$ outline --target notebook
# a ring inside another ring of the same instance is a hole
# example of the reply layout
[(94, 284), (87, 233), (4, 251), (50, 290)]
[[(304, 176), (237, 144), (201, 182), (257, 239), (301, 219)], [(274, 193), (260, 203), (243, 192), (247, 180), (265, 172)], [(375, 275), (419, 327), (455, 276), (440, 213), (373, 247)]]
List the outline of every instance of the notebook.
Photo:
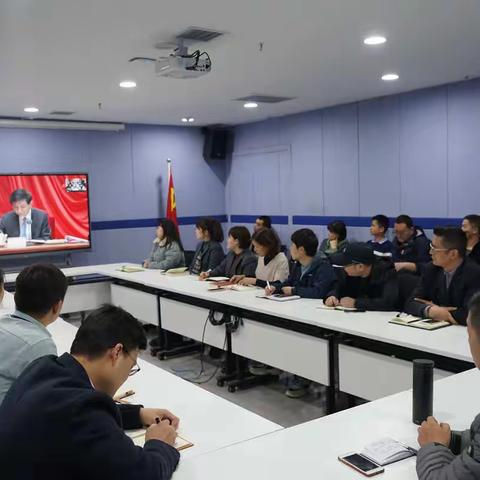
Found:
[(208, 291), (225, 290), (240, 291), (238, 292), (245, 291), (250, 291), (255, 287), (239, 285), (235, 284), (231, 285), (220, 285), (213, 283), (209, 283), (207, 289)]
[(366, 446), (361, 454), (379, 465), (384, 466), (416, 455), (417, 450), (405, 444), (391, 438), (385, 437)]
[(205, 280), (211, 282), (217, 282), (228, 281), (231, 279), (228, 277), (218, 276), (216, 277), (209, 277)]
[(115, 270), (126, 273), (131, 273), (144, 271), (145, 270), (141, 267), (134, 265), (125, 265)]
[(263, 294), (264, 295), (257, 295), (257, 298), (261, 298), (275, 301), (279, 302), (283, 302), (301, 299), (301, 297), (297, 295), (274, 294), (268, 296)]
[(332, 307), (334, 306), (328, 306), (322, 305), (315, 308), (319, 309), (328, 310), (348, 311), (356, 311), (357, 309), (353, 307), (348, 307), (338, 306)]
[(177, 268), (172, 268), (164, 272), (165, 274), (170, 275), (180, 274), (186, 272), (188, 269), (188, 267), (179, 267)]
[(439, 321), (431, 319), (424, 319), (403, 313), (402, 312), (388, 322), (390, 323), (400, 325), (427, 330), (435, 330), (447, 327), (451, 325), (448, 321)]
[[(126, 432), (128, 436), (132, 439), (135, 445), (138, 446), (143, 447), (145, 443), (145, 439), (146, 429), (138, 430)], [(178, 451), (180, 451), (194, 446), (194, 444), (189, 441), (178, 434), (174, 446)]]

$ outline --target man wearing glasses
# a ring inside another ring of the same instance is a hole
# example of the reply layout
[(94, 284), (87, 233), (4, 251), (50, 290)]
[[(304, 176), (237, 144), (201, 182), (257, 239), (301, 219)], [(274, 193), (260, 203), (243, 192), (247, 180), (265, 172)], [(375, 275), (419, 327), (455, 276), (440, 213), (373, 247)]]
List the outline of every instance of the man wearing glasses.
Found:
[(472, 296), (480, 290), (480, 267), (472, 261), (466, 257), (466, 251), (467, 241), (465, 233), (459, 228), (453, 227), (436, 227), (434, 231), (434, 235), (430, 248), (432, 262), (425, 267), (419, 285), (405, 305), (406, 312), (419, 317), (447, 321), (453, 324), (466, 325), (468, 310), (468, 304)]
[[(179, 419), (166, 410), (143, 408), (139, 405), (116, 404), (112, 397), (128, 377), (138, 372), (137, 358), (140, 350), (146, 349), (146, 338), (141, 325), (133, 316), (118, 307), (106, 305), (91, 313), (81, 325), (72, 344), (71, 352), (58, 357), (50, 354), (31, 363), (13, 384), (0, 407), (0, 462), (5, 478), (22, 480), (129, 479), (136, 478), (162, 480), (170, 478), (179, 461), (179, 454), (174, 446)], [(136, 447), (123, 429), (135, 429), (147, 426), (144, 448)]]

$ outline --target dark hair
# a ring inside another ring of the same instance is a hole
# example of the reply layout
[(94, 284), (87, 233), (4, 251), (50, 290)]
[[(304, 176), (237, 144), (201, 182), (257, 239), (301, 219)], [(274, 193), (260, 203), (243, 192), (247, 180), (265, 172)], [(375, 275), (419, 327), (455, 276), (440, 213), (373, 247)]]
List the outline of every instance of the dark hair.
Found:
[(183, 245), (180, 239), (179, 234), (177, 227), (173, 221), (165, 218), (160, 220), (159, 225), (163, 230), (164, 234), (164, 238), (166, 241), (165, 245), (168, 246), (173, 242), (177, 242), (183, 251)]
[(249, 248), (251, 244), (251, 236), (249, 230), (244, 226), (236, 226), (231, 228), (227, 234), (239, 242), (239, 247), (244, 250)]
[(452, 250), (454, 249), (458, 251), (459, 255), (463, 258), (466, 256), (467, 240), (465, 232), (460, 228), (452, 226), (447, 226), (445, 227), (438, 227), (434, 228), (434, 235), (442, 238), (442, 241), (445, 247)]
[(222, 227), (219, 221), (213, 218), (203, 218), (199, 219), (196, 223), (196, 227), (200, 229), (208, 232), (212, 241), (223, 242), (224, 238), (224, 235)]
[(346, 226), (344, 222), (340, 220), (336, 220), (331, 222), (327, 225), (328, 232), (329, 231), (338, 235), (338, 240), (341, 241), (345, 240), (347, 235), (347, 231)]
[(68, 281), (64, 274), (55, 266), (51, 264), (35, 264), (23, 269), (18, 276), (15, 283), (15, 291), (14, 298), (17, 309), (27, 314), (43, 316), (49, 312), (53, 306), (64, 299), (68, 285)]
[(378, 226), (383, 228), (384, 229), (384, 233), (386, 233), (389, 227), (389, 221), (388, 217), (382, 214), (378, 214), (378, 215), (373, 216), (371, 220), (377, 222)]
[(400, 224), (404, 224), (409, 228), (413, 228), (414, 224), (413, 225), (413, 220), (410, 216), (402, 214), (403, 215), (399, 215), (395, 220), (395, 223)]
[(464, 217), (464, 220), (467, 220), (473, 227), (477, 229), (480, 234), (480, 215), (475, 214), (471, 214)]
[(29, 204), (31, 203), (32, 199), (32, 194), (28, 191), (24, 189), (17, 189), (11, 193), (9, 200), (11, 205), (12, 203), (24, 200)]
[(139, 321), (129, 313), (121, 308), (108, 304), (102, 306), (91, 312), (81, 325), (72, 344), (70, 352), (73, 355), (84, 355), (91, 359), (97, 358), (101, 356), (108, 350), (118, 344), (122, 344), (125, 352), (128, 353), (136, 349), (145, 350), (147, 345), (147, 341), (145, 333)]
[(281, 243), (279, 238), (275, 231), (270, 228), (262, 228), (253, 234), (252, 239), (254, 241), (262, 246), (267, 248), (268, 250), (267, 256), (270, 258), (274, 258), (281, 250)]
[(291, 241), (295, 244), (297, 248), (303, 247), (308, 257), (313, 257), (316, 255), (318, 248), (318, 239), (314, 232), (310, 229), (305, 228), (295, 231), (291, 236)]
[(264, 229), (265, 228), (272, 229), (272, 222), (270, 216), (265, 215), (261, 215), (256, 218), (261, 221), (262, 221)]
[(480, 330), (480, 292), (478, 292), (472, 296), (469, 302), (469, 316), (471, 325), (477, 330)]
[(1, 268), (0, 271), (0, 287), (3, 287), (5, 282), (5, 274), (3, 270)]

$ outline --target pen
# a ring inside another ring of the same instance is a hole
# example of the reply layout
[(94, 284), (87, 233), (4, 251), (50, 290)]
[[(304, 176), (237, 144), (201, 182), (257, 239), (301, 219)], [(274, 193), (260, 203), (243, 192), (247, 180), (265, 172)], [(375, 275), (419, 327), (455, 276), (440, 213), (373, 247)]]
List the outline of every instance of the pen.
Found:
[(156, 424), (158, 424), (162, 421), (166, 420), (169, 421), (170, 425), (172, 425), (172, 422), (170, 418), (166, 417), (162, 417), (161, 419), (158, 417), (156, 417), (155, 420)]
[(266, 281), (268, 289), (270, 290), (271, 287), (269, 282), (267, 279), (267, 283)]

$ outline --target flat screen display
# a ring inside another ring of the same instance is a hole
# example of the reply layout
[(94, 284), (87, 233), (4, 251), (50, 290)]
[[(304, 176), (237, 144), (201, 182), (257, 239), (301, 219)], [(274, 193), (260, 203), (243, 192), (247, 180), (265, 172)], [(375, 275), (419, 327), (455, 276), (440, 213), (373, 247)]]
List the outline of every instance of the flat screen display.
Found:
[(0, 175), (0, 255), (14, 255), (36, 253), (46, 253), (87, 249), (91, 248), (91, 236), (89, 206), (89, 190), (88, 173), (62, 173), (60, 174), (36, 174)]

